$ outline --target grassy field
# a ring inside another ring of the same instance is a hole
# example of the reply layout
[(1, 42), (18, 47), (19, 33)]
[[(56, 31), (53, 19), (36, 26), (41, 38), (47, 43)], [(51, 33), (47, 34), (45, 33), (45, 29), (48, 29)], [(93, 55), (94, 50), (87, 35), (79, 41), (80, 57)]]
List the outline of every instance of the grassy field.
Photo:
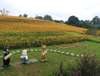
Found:
[[(10, 16), (12, 17), (7, 16), (3, 17), (4, 16), (0, 16), (0, 47), (7, 45), (13, 46), (13, 47), (14, 48), (10, 47), (10, 52), (14, 53), (13, 54), (11, 58), (11, 67), (10, 67), (6, 69), (2, 69), (0, 66), (0, 76), (53, 76), (52, 73), (56, 71), (59, 67), (60, 63), (63, 62), (65, 67), (69, 68), (73, 66), (74, 68), (75, 66), (75, 65), (78, 60), (83, 53), (96, 54), (97, 59), (99, 59), (100, 57), (100, 50), (99, 52), (100, 44), (100, 37), (90, 36), (85, 35), (87, 29), (76, 27), (69, 25), (61, 24), (53, 22), (41, 20), (30, 19), (26, 18), (18, 17)], [(47, 57), (48, 61), (44, 63), (38, 62), (37, 63), (24, 65), (20, 64), (20, 56), (22, 48), (28, 46), (28, 48), (30, 51), (28, 52), (29, 58), (30, 59), (34, 59), (40, 60), (40, 47), (34, 47), (37, 45), (38, 46), (42, 45), (40, 44), (42, 43), (46, 43), (48, 46), (48, 53)], [(0, 62), (2, 66), (2, 50), (0, 50)], [(17, 46), (15, 50), (15, 48), (14, 46)], [(21, 46), (20, 48), (18, 47)]]
[[(20, 17), (10, 16), (12, 17), (8, 16), (0, 16), (0, 47), (6, 46), (7, 45), (15, 48), (18, 47), (23, 47), (20, 45), (24, 45), (24, 47), (28, 46), (26, 47), (32, 46), (35, 41), (35, 46), (39, 46), (43, 43), (46, 43), (50, 45), (57, 44), (61, 44), (65, 42), (66, 43), (79, 41), (86, 40), (87, 38), (81, 35), (87, 32), (85, 31), (88, 29), (82, 29), (84, 28), (75, 27), (70, 25), (60, 24), (62, 23), (57, 23), (49, 21), (39, 20), (26, 18)], [(66, 40), (69, 39), (71, 40)]]
[[(77, 62), (80, 57), (77, 57), (77, 55), (80, 55), (87, 52), (87, 53), (92, 54), (96, 54), (97, 59), (99, 59), (100, 57), (100, 50), (99, 52), (100, 44), (98, 43), (97, 43), (89, 41), (82, 41), (84, 42), (79, 42), (75, 43), (67, 44), (58, 45), (48, 46), (48, 53), (47, 57), (48, 61), (45, 63), (37, 62), (37, 63), (25, 65), (19, 64), (20, 60), (20, 52), (15, 54), (12, 56), (12, 60), (11, 62), (12, 66), (10, 68), (6, 69), (0, 69), (0, 75), (3, 76), (52, 76), (52, 73), (56, 71), (57, 71), (58, 67), (59, 69), (59, 65), (62, 61), (64, 63), (64, 67), (67, 67), (68, 68), (72, 66), (76, 66), (74, 64)], [(40, 48), (38, 47), (39, 48), (31, 48), (31, 50), (33, 49), (34, 51), (32, 52), (28, 52), (29, 57), (30, 59), (34, 59), (35, 58), (39, 60), (40, 58)], [(67, 55), (62, 53), (58, 53), (54, 51), (50, 51), (52, 50), (50, 49), (60, 51), (65, 53), (67, 52), (76, 54), (74, 55), (76, 56), (72, 56), (69, 54)], [(22, 49), (17, 49), (15, 50), (10, 50), (13, 51), (17, 51)], [(35, 51), (35, 49), (36, 49), (39, 51)]]
[[(48, 61), (44, 63), (38, 62), (33, 64), (29, 64), (25, 65), (19, 64), (20, 60), (20, 53), (16, 53), (16, 54), (12, 56), (12, 63), (11, 61), (12, 66), (10, 68), (6, 69), (0, 69), (0, 75), (2, 76), (6, 76), (4, 75), (9, 76), (52, 76), (52, 73), (59, 68), (59, 64), (62, 62), (64, 62), (65, 66), (69, 66), (68, 63), (73, 63), (74, 60), (73, 59), (73, 57), (69, 57), (68, 55), (68, 57), (64, 55), (59, 54), (50, 52), (48, 52), (48, 56), (47, 57)], [(28, 54), (30, 59), (34, 59), (35, 58), (39, 60), (40, 60), (40, 52), (29, 52)], [(32, 48), (35, 49), (40, 49), (38, 48)], [(72, 59), (72, 60), (68, 60), (69, 58)], [(17, 50), (12, 50), (15, 51)]]

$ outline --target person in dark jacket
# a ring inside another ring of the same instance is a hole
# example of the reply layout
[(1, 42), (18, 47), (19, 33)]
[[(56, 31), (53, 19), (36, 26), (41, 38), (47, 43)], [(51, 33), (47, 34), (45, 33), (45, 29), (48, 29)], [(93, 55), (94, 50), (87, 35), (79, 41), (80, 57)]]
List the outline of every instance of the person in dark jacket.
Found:
[(9, 53), (10, 55), (9, 50), (9, 48), (8, 47), (4, 47), (3, 52), (3, 67), (8, 67), (10, 64), (10, 58)]

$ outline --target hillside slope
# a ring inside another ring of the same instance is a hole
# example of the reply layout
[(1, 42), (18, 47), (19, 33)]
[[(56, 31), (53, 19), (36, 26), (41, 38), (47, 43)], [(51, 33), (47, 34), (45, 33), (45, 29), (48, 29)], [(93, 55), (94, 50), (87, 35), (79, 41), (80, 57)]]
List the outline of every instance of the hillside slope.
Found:
[(4, 32), (8, 31), (6, 32), (46, 32), (50, 31), (48, 32), (52, 31), (55, 32), (53, 31), (58, 32), (78, 32), (82, 33), (87, 30), (82, 28), (71, 26), (72, 25), (67, 25), (53, 22), (41, 20), (31, 19), (21, 17), (9, 16), (0, 16), (0, 31)]
[(16, 48), (22, 47), (21, 48), (25, 47), (36, 46), (41, 46), (41, 44), (46, 43), (44, 44), (50, 45), (54, 45), (70, 43), (75, 42), (87, 40), (87, 36), (86, 38), (83, 34), (80, 33), (85, 33), (86, 29), (81, 28), (72, 26), (71, 25), (67, 25), (53, 22), (49, 21), (39, 20), (26, 18), (20, 17), (10, 16), (12, 17), (8, 16), (0, 16), (0, 46), (1, 48), (5, 46), (8, 46)]

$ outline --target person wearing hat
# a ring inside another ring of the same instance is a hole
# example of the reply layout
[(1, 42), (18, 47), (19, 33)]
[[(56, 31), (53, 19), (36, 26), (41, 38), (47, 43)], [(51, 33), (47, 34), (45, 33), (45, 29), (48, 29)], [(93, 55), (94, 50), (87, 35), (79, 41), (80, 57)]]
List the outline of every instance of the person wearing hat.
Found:
[(41, 62), (43, 62), (47, 61), (46, 55), (47, 57), (47, 52), (46, 45), (42, 45), (41, 54)]

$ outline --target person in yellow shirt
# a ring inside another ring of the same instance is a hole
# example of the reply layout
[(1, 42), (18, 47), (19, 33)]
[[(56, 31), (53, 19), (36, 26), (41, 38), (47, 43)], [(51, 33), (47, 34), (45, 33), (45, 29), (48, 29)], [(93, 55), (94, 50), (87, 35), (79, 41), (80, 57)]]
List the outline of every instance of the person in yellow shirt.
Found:
[(47, 50), (46, 45), (42, 45), (41, 52), (41, 62), (43, 62), (47, 61)]

